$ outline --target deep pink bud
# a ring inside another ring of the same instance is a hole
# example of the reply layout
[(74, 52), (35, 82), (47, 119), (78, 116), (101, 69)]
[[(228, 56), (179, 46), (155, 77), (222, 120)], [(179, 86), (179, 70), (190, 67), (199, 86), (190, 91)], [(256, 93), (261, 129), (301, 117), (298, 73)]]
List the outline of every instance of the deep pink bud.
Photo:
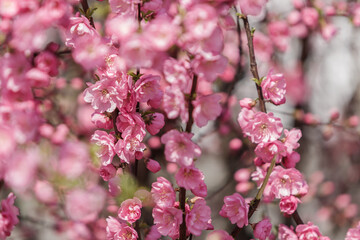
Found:
[(269, 219), (267, 218), (264, 219), (256, 224), (254, 230), (254, 237), (259, 239), (260, 240), (266, 240), (269, 236), (271, 232), (272, 225)]
[(161, 168), (160, 164), (156, 161), (152, 159), (149, 159), (145, 161), (146, 163), (146, 168), (150, 171), (154, 173), (155, 173), (161, 170)]
[(104, 181), (108, 181), (112, 178), (115, 177), (116, 173), (116, 169), (112, 164), (108, 164), (110, 165), (102, 166), (101, 167), (99, 171), (100, 176), (102, 177)]
[(359, 117), (354, 115), (355, 116), (351, 116), (348, 120), (348, 123), (350, 127), (357, 127), (359, 124)]

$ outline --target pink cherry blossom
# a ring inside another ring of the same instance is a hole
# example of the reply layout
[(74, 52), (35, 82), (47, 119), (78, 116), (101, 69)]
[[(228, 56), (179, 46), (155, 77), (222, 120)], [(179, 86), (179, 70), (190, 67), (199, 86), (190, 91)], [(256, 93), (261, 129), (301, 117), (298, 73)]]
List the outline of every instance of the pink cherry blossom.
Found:
[(186, 29), (189, 37), (199, 40), (209, 37), (215, 29), (217, 25), (217, 17), (216, 10), (208, 4), (197, 4), (192, 7), (186, 15), (184, 23)]
[(250, 137), (251, 141), (255, 143), (266, 142), (271, 142), (277, 140), (280, 136), (282, 132), (283, 128), (280, 118), (275, 117), (272, 112), (267, 114), (262, 112), (258, 112), (253, 115), (253, 119), (250, 119), (247, 124), (244, 121), (245, 117), (244, 113), (246, 113), (246, 109), (242, 109), (245, 111), (241, 111), (238, 119), (240, 126), (243, 125), (242, 130), (246, 136)]
[(123, 15), (135, 16), (137, 9), (137, 4), (142, 2), (138, 1), (140, 0), (126, 0), (128, 1), (120, 0), (109, 0), (110, 7), (112, 12)]
[(135, 33), (138, 28), (138, 24), (135, 18), (131, 16), (127, 15), (116, 15), (116, 16), (112, 18), (108, 18), (105, 24), (106, 24), (106, 34), (111, 37), (113, 41), (120, 41), (128, 38), (133, 34)]
[(117, 219), (110, 216), (106, 219), (107, 223), (106, 231), (107, 235), (106, 234), (107, 240), (136, 240), (138, 239), (138, 235), (136, 231), (131, 227), (124, 223), (119, 222)]
[(148, 159), (146, 162), (146, 168), (150, 171), (154, 173), (155, 173), (161, 170), (161, 168), (160, 164), (156, 161), (152, 159)]
[(279, 50), (284, 52), (288, 48), (289, 40), (289, 28), (286, 22), (284, 21), (275, 21), (268, 24), (268, 30), (269, 36), (273, 43)]
[(198, 185), (191, 189), (190, 189), (192, 193), (196, 196), (205, 198), (207, 195), (207, 186), (204, 181), (205, 180), (203, 180), (199, 182)]
[(281, 198), (279, 205), (280, 209), (280, 211), (288, 215), (290, 215), (294, 213), (297, 208), (298, 203), (302, 202), (296, 197), (292, 196), (287, 196), (289, 197), (285, 197)]
[(108, 130), (112, 129), (113, 127), (112, 119), (110, 117), (106, 112), (104, 113), (97, 112), (95, 111), (91, 116), (91, 121), (97, 126), (95, 127), (102, 128)]
[(85, 16), (81, 16), (79, 17), (78, 16), (70, 18), (70, 22), (69, 27), (65, 34), (66, 38), (65, 45), (70, 47), (74, 47), (76, 43), (74, 43), (77, 39), (81, 37), (85, 37), (85, 38), (89, 36), (94, 37), (98, 37), (99, 35), (97, 31), (91, 26), (89, 21)]
[(241, 13), (245, 15), (251, 15), (255, 16), (260, 14), (262, 10), (265, 6), (267, 2), (267, 0), (238, 0), (238, 4), (240, 5)]
[(155, 13), (157, 13), (161, 10), (163, 6), (161, 6), (165, 3), (161, 0), (151, 0), (153, 1), (145, 2), (144, 2), (141, 9), (142, 9), (142, 11), (146, 12), (151, 11)]
[(250, 169), (246, 168), (242, 168), (238, 170), (237, 170), (234, 175), (234, 179), (238, 182), (245, 182), (249, 181), (250, 177)]
[(29, 12), (25, 14), (21, 14), (17, 16), (14, 20), (12, 28), (13, 31), (11, 32), (12, 36), (9, 44), (14, 48), (21, 52), (30, 51), (38, 51), (43, 48), (46, 42), (46, 31), (45, 31), (48, 27), (41, 24), (38, 20), (37, 14), (34, 10), (33, 12)]
[(95, 186), (88, 189), (76, 189), (72, 190), (66, 195), (65, 202), (65, 211), (69, 218), (75, 221), (80, 221), (86, 223), (88, 223), (96, 220), (105, 203), (106, 194), (104, 190), (99, 186)]
[[(25, 193), (33, 184), (35, 180), (38, 167), (41, 157), (39, 149), (35, 148), (28, 148), (25, 150), (21, 150), (16, 151), (11, 155), (10, 159), (7, 159), (6, 163), (11, 163), (6, 165), (6, 170), (4, 175), (4, 179), (6, 184), (9, 188), (16, 189), (17, 192), (21, 193)], [(1, 161), (1, 166), (4, 163)]]
[(185, 132), (180, 133), (179, 131), (175, 130), (170, 130), (165, 134), (161, 137), (161, 141), (165, 146), (165, 154), (166, 160), (172, 162), (176, 162), (181, 165), (185, 166), (189, 166), (193, 163), (193, 159), (201, 155), (201, 151), (200, 147), (191, 141), (193, 134)]
[(308, 191), (309, 187), (304, 179), (303, 175), (297, 170), (293, 168), (285, 169), (280, 166), (276, 166), (270, 176), (269, 182), (266, 188), (268, 188), (272, 195), (276, 198), (280, 198), (287, 197), (292, 195), (297, 196), (297, 195), (301, 196), (305, 195)]
[(150, 230), (147, 235), (146, 234), (145, 240), (157, 240), (161, 238), (161, 234), (158, 231), (156, 225), (153, 225), (150, 229)]
[(116, 125), (119, 131), (122, 132), (122, 138), (130, 137), (130, 136), (142, 141), (142, 140), (146, 134), (145, 127), (145, 123), (140, 114), (136, 112), (129, 113), (124, 111), (122, 111), (118, 116), (116, 120)]
[(282, 157), (286, 156), (285, 146), (284, 145), (281, 141), (275, 140), (276, 141), (265, 143), (259, 143), (255, 149), (255, 153), (262, 161), (266, 163), (270, 163), (274, 157), (276, 158), (276, 162), (280, 164)]
[(0, 120), (2, 124), (7, 126), (11, 128), (14, 138), (16, 142), (22, 144), (28, 141), (34, 141), (38, 135), (38, 127), (42, 124), (43, 120), (39, 113), (37, 104), (33, 101), (22, 101), (20, 102), (14, 102), (10, 104), (4, 104), (0, 105)]
[(133, 199), (128, 199), (122, 202), (119, 210), (118, 213), (119, 218), (128, 222), (131, 224), (138, 220), (141, 216), (141, 212), (142, 204), (140, 200), (138, 198), (134, 197)]
[(236, 193), (232, 195), (224, 197), (224, 204), (219, 214), (224, 217), (229, 218), (229, 219), (233, 225), (235, 222), (240, 229), (244, 226), (248, 225), (248, 215), (249, 207), (245, 200), (240, 194)]
[(160, 103), (162, 98), (163, 93), (161, 89), (160, 88), (160, 83), (159, 85), (160, 80), (160, 76), (148, 75), (144, 75), (140, 77), (140, 78), (135, 84), (135, 89), (136, 97), (137, 101), (142, 102), (148, 102), (149, 100), (153, 100), (156, 102)]
[(59, 61), (54, 54), (49, 51), (44, 51), (34, 58), (36, 68), (48, 74), (53, 77), (57, 75), (58, 73)]
[(125, 60), (127, 66), (137, 68), (146, 67), (150, 67), (152, 66), (154, 57), (156, 52), (152, 49), (150, 45), (146, 39), (144, 35), (134, 34), (133, 33), (131, 37), (130, 38), (125, 40), (121, 46), (120, 50), (120, 54)]
[(18, 13), (20, 9), (20, 4), (16, 1), (8, 0), (4, 0), (0, 2), (0, 16), (1, 16), (5, 18), (10, 18), (14, 17)]
[(201, 96), (196, 99), (193, 103), (194, 107), (193, 114), (194, 119), (197, 126), (201, 127), (205, 126), (208, 122), (210, 120), (215, 120), (221, 113), (222, 109), (220, 104), (221, 96), (220, 94), (213, 94), (211, 95)]
[(354, 13), (353, 20), (354, 25), (358, 27), (359, 25), (360, 27), (360, 7), (358, 4), (353, 10)]
[(233, 151), (236, 151), (242, 148), (243, 144), (243, 142), (238, 138), (232, 138), (234, 139), (230, 140), (229, 145), (229, 149)]
[(114, 149), (115, 137), (112, 135), (100, 130), (96, 130), (94, 134), (92, 135), (91, 140), (93, 142), (101, 148), (99, 152), (97, 152), (97, 156), (102, 160), (103, 165), (107, 165), (111, 163), (113, 158), (115, 154)]
[(0, 60), (1, 63), (0, 68), (1, 90), (2, 95), (6, 95), (6, 91), (14, 92), (18, 92), (22, 93), (21, 95), (21, 99), (24, 99), (25, 91), (26, 89), (30, 89), (30, 86), (28, 82), (24, 80), (28, 71), (30, 70), (31, 66), (24, 54), (20, 53), (11, 54), (9, 53), (5, 53)]
[(117, 107), (121, 107), (124, 99), (127, 93), (126, 91), (126, 87), (121, 85), (114, 81), (109, 79), (105, 79), (100, 81), (99, 81), (94, 84), (88, 83), (88, 88), (84, 92), (84, 101), (90, 103), (94, 109), (99, 111), (100, 113), (107, 112), (112, 113)]
[(179, 237), (179, 227), (181, 224), (183, 220), (182, 216), (183, 214), (182, 210), (179, 209), (174, 207), (167, 207), (163, 208), (155, 207), (153, 210), (152, 215), (158, 231), (161, 235), (168, 236), (174, 239)]
[(298, 237), (299, 240), (313, 240), (320, 239), (320, 238), (322, 235), (319, 230), (320, 229), (311, 222), (306, 223), (308, 224), (301, 224), (296, 227), (296, 233)]
[(289, 156), (288, 154), (285, 158), (283, 158), (282, 162), (285, 168), (295, 168), (296, 164), (300, 161), (300, 154), (296, 152), (292, 152)]
[(10, 128), (8, 128), (5, 126), (0, 126), (0, 139), (2, 139), (2, 141), (0, 147), (0, 157), (4, 159), (9, 156), (11, 155), (11, 154), (15, 149), (16, 144), (13, 133)]
[(255, 53), (257, 58), (260, 60), (265, 62), (270, 61), (272, 55), (274, 51), (273, 45), (272, 45), (270, 40), (268, 36), (267, 36), (261, 32), (256, 31), (255, 35), (254, 33), (253, 41)]
[(272, 100), (270, 101), (276, 105), (279, 105), (285, 103), (286, 99), (285, 100), (286, 88), (286, 82), (284, 78), (283, 74), (272, 74), (272, 71), (270, 71), (267, 76), (261, 83), (262, 91), (265, 99)]
[(300, 145), (298, 142), (302, 136), (301, 130), (297, 129), (291, 129), (289, 132), (286, 128), (284, 131), (285, 138), (284, 141), (285, 148), (286, 147), (288, 155), (289, 154), (291, 154), (294, 149), (297, 149)]
[(243, 98), (243, 99), (239, 101), (239, 103), (242, 108), (251, 109), (255, 106), (255, 103), (253, 99), (249, 98)]
[(224, 72), (228, 63), (228, 60), (222, 55), (215, 55), (212, 53), (201, 53), (203, 54), (198, 54), (192, 62), (192, 67), (194, 71), (199, 77), (200, 78), (204, 79), (209, 82), (214, 82), (218, 76)]
[(265, 240), (270, 236), (272, 225), (269, 219), (267, 217), (256, 224), (254, 230), (254, 237), (259, 239), (260, 240)]
[(252, 181), (256, 182), (256, 183), (259, 187), (262, 183), (265, 177), (266, 173), (266, 171), (262, 168), (258, 166), (257, 166), (255, 171), (251, 174)]
[(256, 112), (251, 108), (251, 109), (246, 108), (242, 108), (238, 116), (238, 118), (237, 120), (241, 128), (244, 129), (247, 127), (254, 118)]
[(347, 231), (346, 235), (345, 240), (353, 240), (360, 239), (360, 223), (358, 223), (357, 227), (353, 228), (351, 228)]
[(50, 82), (50, 76), (46, 73), (36, 68), (33, 68), (26, 73), (26, 77), (30, 82), (32, 87), (40, 88), (47, 87), (49, 87), (48, 86)]
[(201, 198), (196, 200), (190, 212), (186, 216), (186, 224), (189, 231), (191, 233), (196, 236), (200, 236), (202, 231), (212, 227), (213, 228), (211, 224), (211, 211), (210, 207), (206, 205), (206, 203), (204, 199)]
[(165, 51), (171, 47), (175, 43), (180, 32), (180, 27), (171, 19), (165, 15), (162, 15), (155, 18), (150, 24), (146, 25), (144, 31), (144, 35), (147, 40), (153, 49), (159, 51)]
[(175, 176), (177, 184), (181, 187), (183, 187), (186, 189), (192, 189), (196, 188), (199, 184), (201, 182), (204, 180), (204, 176), (202, 172), (198, 169), (192, 166), (188, 166), (190, 167), (181, 167)]
[(317, 26), (319, 17), (319, 13), (318, 12), (315, 8), (307, 7), (305, 8), (303, 8), (301, 12), (301, 18), (304, 23), (309, 27), (312, 29), (313, 29)]
[(14, 207), (14, 202), (16, 198), (14, 194), (13, 193), (9, 193), (8, 197), (5, 199), (1, 201), (1, 209), (2, 207), (0, 214), (0, 239), (6, 239), (6, 237), (10, 236), (13, 229), (15, 225), (19, 223), (18, 214), (19, 216), (19, 210), (15, 205)]
[(73, 49), (72, 54), (74, 61), (79, 64), (85, 69), (88, 70), (105, 65), (105, 59), (109, 52), (109, 47), (105, 44), (104, 40), (99, 37), (95, 37), (85, 36), (87, 37), (77, 38), (74, 44), (75, 48)]
[(57, 203), (58, 199), (57, 195), (53, 187), (50, 183), (46, 181), (42, 181), (38, 180), (35, 185), (34, 187), (34, 191), (37, 198), (40, 201), (47, 204), (53, 204)]
[[(146, 134), (145, 129), (145, 125), (140, 116), (138, 121), (134, 121), (139, 125), (131, 125), (125, 128), (122, 134), (123, 139), (119, 139), (115, 145), (114, 149), (117, 154), (122, 162), (128, 163), (132, 162), (136, 159), (142, 159), (143, 153), (146, 148), (145, 144), (142, 141), (145, 134)], [(118, 122), (118, 120), (116, 125), (120, 125)], [(126, 127), (126, 122), (125, 125)]]
[(143, 118), (146, 124), (146, 129), (151, 135), (155, 135), (164, 127), (165, 123), (164, 119), (164, 115), (160, 113), (152, 113), (154, 114), (149, 114)]
[(335, 27), (332, 23), (326, 23), (321, 29), (321, 34), (323, 38), (327, 41), (331, 40), (334, 37), (338, 30)]
[(185, 97), (182, 91), (177, 87), (171, 86), (172, 87), (168, 86), (165, 90), (162, 103), (164, 111), (166, 112), (168, 118), (170, 119), (174, 119), (180, 116), (185, 123), (188, 119), (188, 114), (185, 99)]
[(68, 141), (61, 145), (60, 149), (59, 158), (59, 164), (58, 166), (59, 172), (63, 174), (70, 179), (78, 178), (86, 169), (89, 162), (90, 157), (88, 151), (88, 146), (82, 142), (78, 141)]
[(108, 181), (112, 178), (115, 177), (117, 169), (116, 171), (116, 169), (113, 164), (109, 164), (105, 166), (101, 166), (99, 170), (99, 174), (103, 179), (104, 181)]
[(168, 180), (163, 177), (158, 177), (156, 182), (153, 183), (152, 186), (151, 192), (153, 197), (153, 199), (157, 206), (161, 207), (159, 208), (171, 207), (174, 205), (176, 197), (175, 192), (171, 184)]
[(289, 228), (285, 225), (281, 224), (279, 225), (278, 238), (280, 240), (298, 240), (298, 238), (292, 229)]
[(122, 190), (120, 186), (120, 182), (121, 180), (119, 176), (120, 175), (114, 175), (116, 176), (110, 179), (109, 178), (108, 185), (108, 190), (109, 194), (113, 197), (115, 197), (122, 192)]
[(185, 92), (189, 92), (191, 87), (191, 81), (190, 68), (190, 64), (188, 61), (182, 60), (177, 60), (172, 58), (168, 58), (164, 63), (163, 71), (165, 76), (166, 81), (168, 82), (172, 85), (176, 85), (179, 89)]
[(226, 231), (222, 230), (215, 230), (206, 237), (206, 240), (234, 240), (232, 236), (229, 235)]

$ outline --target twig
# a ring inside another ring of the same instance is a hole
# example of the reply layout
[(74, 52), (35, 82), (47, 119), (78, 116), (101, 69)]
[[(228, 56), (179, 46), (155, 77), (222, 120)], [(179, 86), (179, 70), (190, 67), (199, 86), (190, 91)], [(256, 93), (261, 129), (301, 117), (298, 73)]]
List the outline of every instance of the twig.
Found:
[(302, 224), (304, 224), (303, 220), (302, 220), (297, 211), (296, 209), (295, 211), (292, 215), (292, 217), (296, 223), (297, 225)]
[(116, 108), (111, 114), (113, 125), (113, 126), (115, 133), (117, 139), (121, 137), (121, 134), (117, 127), (116, 122), (117, 116), (118, 118), (119, 110)]
[[(258, 72), (253, 42), (253, 37), (248, 20), (247, 16), (241, 16), (242, 20), (243, 20), (247, 38), (248, 42), (249, 55), (250, 59), (250, 70), (254, 78), (259, 79), (260, 79)], [(261, 86), (260, 86), (255, 83), (256, 85), (258, 95), (259, 99), (260, 109), (261, 111), (266, 113), (267, 112)]]
[[(249, 24), (247, 16), (242, 15), (240, 16), (243, 21), (246, 34), (247, 38), (248, 44), (250, 63), (250, 70), (254, 78), (259, 80), (260, 79), (257, 67), (253, 42), (253, 34)], [(256, 210), (261, 200), (263, 192), (266, 186), (271, 173), (275, 165), (276, 161), (276, 157), (275, 155), (268, 170), (265, 178), (261, 187), (258, 191), (256, 197), (252, 200), (249, 208), (248, 219), (250, 219)], [(267, 112), (261, 86), (256, 83), (255, 82), (258, 95), (260, 110), (265, 113)], [(235, 239), (240, 231), (240, 229), (236, 226), (231, 234)]]
[[(81, 0), (81, 4), (84, 11), (85, 14), (88, 10), (89, 8), (89, 6), (87, 0)], [(89, 20), (92, 27), (95, 28), (94, 20), (93, 20), (92, 16), (89, 16)]]
[[(192, 128), (193, 122), (194, 120), (192, 114), (194, 107), (192, 103), (192, 101), (196, 93), (197, 81), (197, 75), (195, 74), (193, 78), (193, 80), (190, 95), (188, 99), (188, 121), (186, 127), (186, 132), (190, 133)], [(179, 230), (180, 234), (180, 240), (185, 240), (186, 238), (186, 223), (185, 219), (186, 215), (185, 210), (186, 190), (185, 188), (181, 187), (180, 188), (179, 196), (180, 208), (183, 212), (183, 220)]]

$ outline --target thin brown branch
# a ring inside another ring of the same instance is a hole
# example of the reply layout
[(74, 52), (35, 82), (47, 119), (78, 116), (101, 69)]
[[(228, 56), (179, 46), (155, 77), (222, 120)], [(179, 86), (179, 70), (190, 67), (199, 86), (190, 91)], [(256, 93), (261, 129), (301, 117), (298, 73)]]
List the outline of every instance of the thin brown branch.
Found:
[[(247, 16), (241, 16), (243, 21), (246, 34), (248, 42), (249, 55), (250, 61), (250, 70), (254, 78), (260, 79), (257, 66), (253, 42), (253, 34), (249, 24)], [(267, 184), (268, 179), (276, 162), (274, 157), (268, 170), (265, 178), (263, 183), (256, 196), (251, 203), (249, 210), (248, 219), (250, 219), (256, 210), (261, 200), (263, 192)], [(259, 100), (260, 110), (266, 113), (266, 108), (261, 86), (255, 83), (256, 85)], [(296, 210), (292, 216), (297, 224), (303, 224), (303, 221)], [(235, 239), (240, 230), (237, 226), (233, 231), (232, 235)]]
[(304, 223), (297, 211), (297, 210), (292, 214), (292, 218), (293, 218), (297, 225), (301, 224), (305, 224)]
[(111, 115), (113, 124), (113, 126), (115, 133), (117, 139), (121, 137), (121, 134), (119, 130), (117, 129), (116, 120), (118, 116), (119, 112), (120, 111), (116, 108), (112, 113)]
[[(85, 14), (88, 10), (89, 8), (89, 6), (87, 0), (81, 0), (81, 4), (84, 11)], [(95, 28), (94, 20), (93, 19), (91, 15), (89, 18), (90, 23), (93, 28)]]
[(179, 231), (180, 233), (180, 240), (186, 240), (186, 218), (185, 207), (186, 193), (186, 189), (182, 187), (180, 189), (179, 196), (180, 208), (183, 212), (182, 219), (182, 225), (181, 223)]
[(191, 92), (188, 101), (188, 120), (185, 131), (190, 133), (192, 128), (193, 122), (194, 120), (192, 115), (194, 107), (192, 103), (192, 101), (194, 98), (196, 93), (197, 81), (198, 78), (197, 75), (194, 75), (192, 85)]
[[(254, 48), (253, 41), (253, 36), (248, 20), (247, 16), (243, 16), (240, 18), (242, 18), (244, 25), (248, 43), (249, 54), (250, 62), (250, 70), (254, 78), (259, 79), (260, 79), (258, 71)], [(261, 86), (260, 86), (255, 83), (256, 85), (258, 95), (259, 99), (260, 109), (261, 111), (266, 113), (267, 112)]]
[[(188, 121), (186, 127), (186, 132), (190, 133), (191, 131), (194, 120), (192, 115), (194, 107), (192, 103), (194, 99), (196, 94), (197, 82), (197, 75), (195, 74), (193, 78), (193, 80), (190, 94), (188, 98)], [(181, 187), (180, 189), (179, 196), (180, 208), (183, 212), (183, 220), (179, 230), (180, 234), (180, 240), (186, 240), (186, 223), (185, 219), (186, 215), (185, 210), (186, 190), (185, 188)]]

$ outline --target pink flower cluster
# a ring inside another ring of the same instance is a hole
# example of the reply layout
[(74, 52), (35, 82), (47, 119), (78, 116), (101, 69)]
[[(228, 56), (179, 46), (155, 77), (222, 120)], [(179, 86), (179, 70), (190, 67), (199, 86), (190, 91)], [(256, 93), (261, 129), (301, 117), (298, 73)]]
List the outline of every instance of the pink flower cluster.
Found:
[(281, 224), (279, 226), (278, 239), (281, 240), (316, 240), (314, 239), (323, 240), (330, 240), (330, 238), (322, 235), (319, 230), (319, 228), (309, 221), (307, 224), (301, 224), (296, 227), (295, 232), (290, 228), (285, 225)]
[(137, 221), (141, 217), (141, 213), (142, 203), (138, 198), (134, 197), (133, 199), (128, 199), (123, 201), (118, 211), (118, 215), (119, 219), (110, 216), (106, 219), (107, 223), (106, 231), (108, 240), (120, 240), (125, 239), (130, 240), (134, 240), (138, 239), (138, 234), (134, 228), (130, 225)]
[[(257, 112), (254, 108), (254, 101), (247, 98), (240, 101), (242, 109), (238, 117), (238, 122), (245, 136), (249, 137), (252, 142), (257, 144), (255, 151), (256, 157), (254, 162), (258, 169), (252, 175), (253, 180), (257, 183), (259, 189), (263, 183), (269, 164), (273, 161), (278, 164), (282, 164), (285, 168), (281, 166), (276, 166), (271, 173), (263, 194), (266, 201), (271, 201), (275, 198), (280, 200), (280, 211), (287, 215), (293, 214), (297, 208), (297, 206), (300, 201), (299, 197), (306, 195), (309, 188), (301, 173), (294, 168), (296, 164), (300, 159), (300, 155), (295, 151), (299, 146), (298, 142), (301, 137), (301, 131), (297, 129), (288, 130), (284, 129), (280, 119), (276, 117), (271, 113)], [(282, 74), (273, 75), (270, 71), (267, 77), (261, 81), (261, 85), (262, 91), (265, 99), (269, 99), (273, 104), (277, 105), (285, 103), (286, 84)], [(286, 136), (280, 139), (282, 133)]]
[(14, 194), (10, 193), (7, 198), (1, 201), (0, 223), (0, 239), (5, 239), (9, 236), (11, 235), (11, 231), (12, 231), (15, 225), (19, 223), (18, 214), (19, 216), (19, 210), (15, 205), (14, 207), (14, 202), (16, 198)]
[[(183, 213), (181, 209), (179, 209), (179, 202), (176, 202), (176, 197), (175, 192), (170, 182), (163, 177), (159, 177), (156, 182), (153, 183), (151, 192), (156, 206), (153, 209), (153, 214), (154, 222), (158, 232), (162, 235), (171, 237), (171, 238), (175, 239), (179, 237), (179, 227), (183, 220)], [(193, 205), (191, 209), (186, 204), (186, 217), (185, 219), (188, 231), (195, 236), (201, 235), (202, 230), (208, 230), (213, 229), (211, 222), (211, 212), (210, 207), (207, 206), (205, 200), (200, 197), (196, 197)]]
[(114, 126), (121, 135), (116, 135), (115, 132), (108, 133), (102, 130), (96, 130), (91, 139), (96, 145), (100, 146), (100, 150), (97, 154), (102, 161), (103, 167), (112, 164), (113, 156), (117, 155), (122, 163), (131, 163), (142, 158), (146, 145), (142, 142), (146, 134), (146, 129), (152, 134), (157, 134), (164, 125), (164, 116), (160, 113), (147, 113), (141, 114), (137, 112), (136, 105), (138, 102), (144, 102), (155, 108), (158, 107), (158, 103), (162, 97), (162, 91), (159, 84), (160, 77), (152, 75), (143, 75), (135, 82), (131, 76), (118, 71), (114, 76), (108, 73), (109, 65), (106, 69), (102, 70), (102, 79), (93, 84), (89, 84), (89, 86), (84, 92), (84, 100), (92, 105), (95, 110), (93, 120), (94, 124), (101, 128), (110, 129)]
[(245, 200), (240, 194), (236, 193), (232, 194), (234, 195), (224, 197), (224, 204), (219, 214), (224, 217), (228, 218), (231, 221), (232, 225), (236, 223), (239, 228), (241, 228), (247, 225), (248, 225), (248, 215), (249, 207)]

